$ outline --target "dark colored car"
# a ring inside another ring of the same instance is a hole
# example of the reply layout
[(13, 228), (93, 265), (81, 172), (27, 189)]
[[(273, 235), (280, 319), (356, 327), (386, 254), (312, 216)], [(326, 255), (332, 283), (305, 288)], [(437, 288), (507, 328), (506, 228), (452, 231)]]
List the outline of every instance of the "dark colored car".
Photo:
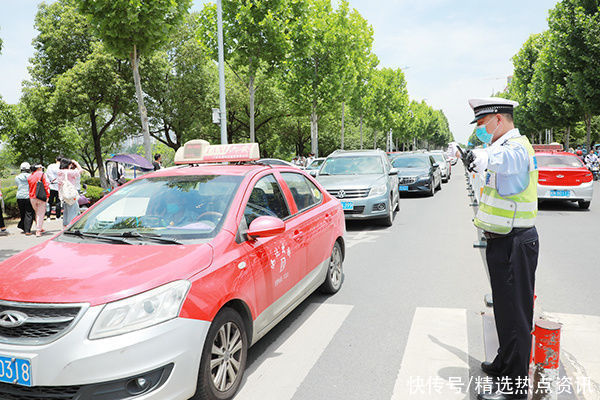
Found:
[(435, 195), (435, 190), (441, 188), (442, 177), (440, 167), (431, 155), (424, 153), (409, 153), (395, 157), (392, 161), (393, 168), (398, 168), (399, 193), (408, 192), (422, 192), (427, 193), (431, 196)]

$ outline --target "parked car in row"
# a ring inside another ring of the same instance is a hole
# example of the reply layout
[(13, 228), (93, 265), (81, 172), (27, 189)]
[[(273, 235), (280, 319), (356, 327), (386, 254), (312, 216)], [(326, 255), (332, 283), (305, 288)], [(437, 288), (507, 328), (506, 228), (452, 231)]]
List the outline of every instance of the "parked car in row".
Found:
[(430, 154), (417, 152), (415, 153), (406, 153), (395, 157), (392, 161), (392, 166), (398, 170), (399, 190), (400, 193), (409, 192), (418, 192), (427, 193), (431, 196), (434, 196), (436, 189), (441, 189), (442, 181), (440, 166)]
[(398, 171), (391, 165), (385, 152), (378, 150), (359, 150), (351, 151), (337, 150), (327, 157), (318, 171), (310, 171), (321, 185), (333, 196), (340, 200), (347, 219), (377, 219), (387, 226), (391, 226), (395, 216), (395, 212), (399, 210)]
[(443, 183), (447, 183), (451, 177), (451, 173), (452, 165), (447, 155), (441, 150), (435, 150), (430, 152), (434, 159), (437, 164), (439, 164)]
[(536, 158), (539, 172), (538, 183), (538, 201), (553, 200), (563, 200), (577, 202), (580, 208), (585, 209), (589, 208), (593, 195), (593, 175), (576, 155), (568, 152), (558, 151), (536, 151)]
[(295, 167), (262, 165), (242, 162), (258, 160), (258, 144), (210, 146), (204, 141), (189, 141), (174, 156), (178, 166), (146, 174), (114, 190), (76, 219), (68, 228), (51, 239), (0, 263), (0, 399), (66, 399), (223, 400), (232, 398), (242, 383), (248, 349), (315, 290), (333, 294), (342, 287), (345, 221), (342, 206), (309, 175)]

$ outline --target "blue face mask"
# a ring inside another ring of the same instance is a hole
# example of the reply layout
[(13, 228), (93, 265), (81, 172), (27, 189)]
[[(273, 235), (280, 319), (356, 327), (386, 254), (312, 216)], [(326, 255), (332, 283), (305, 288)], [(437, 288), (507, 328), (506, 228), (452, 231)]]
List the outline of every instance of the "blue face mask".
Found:
[(168, 214), (176, 214), (179, 210), (180, 208), (178, 204), (174, 203), (168, 203), (166, 207)]
[[(496, 130), (492, 133), (488, 133), (486, 128), (487, 124), (483, 124), (476, 127), (476, 137), (484, 143), (489, 144), (492, 142), (493, 134)], [(488, 125), (491, 121), (491, 119), (488, 123)], [(497, 125), (496, 129), (499, 127)]]

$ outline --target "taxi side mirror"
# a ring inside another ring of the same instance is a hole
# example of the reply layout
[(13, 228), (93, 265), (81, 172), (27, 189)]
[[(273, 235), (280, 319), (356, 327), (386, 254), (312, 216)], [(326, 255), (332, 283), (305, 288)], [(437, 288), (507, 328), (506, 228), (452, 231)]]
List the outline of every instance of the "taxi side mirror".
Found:
[(309, 173), (311, 176), (316, 177), (318, 174), (318, 170), (310, 170)]
[(284, 232), (285, 230), (285, 223), (280, 219), (275, 217), (267, 216), (262, 216), (257, 218), (251, 223), (249, 228), (246, 233), (247, 237), (251, 240), (255, 240), (257, 238), (266, 237), (270, 237), (275, 236)]

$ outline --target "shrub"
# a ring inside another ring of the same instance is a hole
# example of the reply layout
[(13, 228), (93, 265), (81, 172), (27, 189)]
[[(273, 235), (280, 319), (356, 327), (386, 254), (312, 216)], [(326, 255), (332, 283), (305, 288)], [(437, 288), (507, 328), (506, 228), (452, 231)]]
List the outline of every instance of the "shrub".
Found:
[(17, 186), (10, 186), (2, 188), (3, 200), (4, 200), (5, 210), (4, 210), (6, 215), (11, 218), (15, 218), (19, 216), (19, 211), (17, 202), (16, 195)]
[(90, 201), (91, 204), (93, 204), (99, 200), (105, 195), (105, 191), (103, 188), (96, 186), (92, 185), (88, 185), (86, 191), (86, 196)]
[(100, 187), (101, 185), (100, 178), (98, 177), (91, 177), (86, 175), (81, 177), (81, 183), (93, 186)]

